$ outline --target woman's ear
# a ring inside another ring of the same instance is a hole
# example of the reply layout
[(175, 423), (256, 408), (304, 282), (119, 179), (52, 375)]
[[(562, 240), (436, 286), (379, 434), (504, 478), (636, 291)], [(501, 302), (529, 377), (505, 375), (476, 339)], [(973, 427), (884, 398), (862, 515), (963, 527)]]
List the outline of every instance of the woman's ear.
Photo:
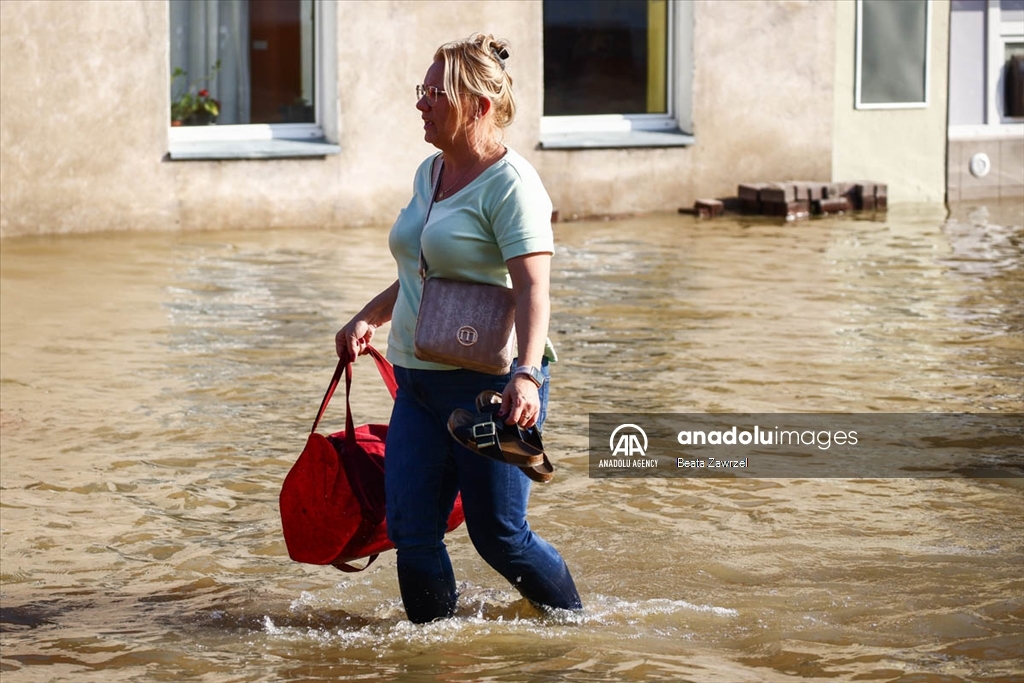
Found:
[(479, 97), (478, 100), (478, 106), (476, 116), (476, 118), (484, 117), (489, 112), (493, 105), (490, 99), (485, 97)]

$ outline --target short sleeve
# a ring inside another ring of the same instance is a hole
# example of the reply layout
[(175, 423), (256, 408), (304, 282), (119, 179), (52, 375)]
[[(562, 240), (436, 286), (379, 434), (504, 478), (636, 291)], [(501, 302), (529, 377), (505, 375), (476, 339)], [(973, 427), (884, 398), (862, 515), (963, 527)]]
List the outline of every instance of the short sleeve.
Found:
[(516, 173), (510, 175), (504, 192), (495, 198), (491, 219), (496, 241), (504, 260), (533, 253), (554, 253), (554, 242), (551, 222), (552, 202), (535, 171), (523, 173), (521, 168), (516, 168)]

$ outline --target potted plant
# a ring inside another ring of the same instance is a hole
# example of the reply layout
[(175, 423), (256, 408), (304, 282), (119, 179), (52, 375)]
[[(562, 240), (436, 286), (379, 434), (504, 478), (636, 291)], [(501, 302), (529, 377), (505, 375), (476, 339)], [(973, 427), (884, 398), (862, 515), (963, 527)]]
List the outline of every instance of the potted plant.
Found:
[[(172, 126), (187, 126), (204, 125), (215, 123), (220, 111), (220, 104), (210, 93), (206, 87), (199, 88), (196, 82), (189, 84), (185, 90), (172, 100), (170, 113)], [(180, 67), (176, 67), (172, 74), (171, 79), (172, 93), (174, 82), (179, 78), (187, 78), (187, 72)], [(213, 79), (220, 67), (219, 59), (208, 75), (200, 81), (208, 82)]]

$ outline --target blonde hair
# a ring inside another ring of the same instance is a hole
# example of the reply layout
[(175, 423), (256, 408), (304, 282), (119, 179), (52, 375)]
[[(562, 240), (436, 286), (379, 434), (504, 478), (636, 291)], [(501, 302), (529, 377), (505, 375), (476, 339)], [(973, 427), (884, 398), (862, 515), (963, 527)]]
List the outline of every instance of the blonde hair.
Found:
[(444, 44), (435, 51), (434, 60), (444, 61), (444, 89), (448, 95), (449, 102), (456, 112), (457, 120), (462, 121), (465, 105), (463, 97), (484, 97), (491, 101), (494, 114), (494, 124), (500, 129), (507, 127), (514, 119), (516, 107), (512, 89), (512, 77), (506, 72), (505, 63), (509, 56), (508, 41), (496, 38), (492, 35), (477, 33), (469, 38)]

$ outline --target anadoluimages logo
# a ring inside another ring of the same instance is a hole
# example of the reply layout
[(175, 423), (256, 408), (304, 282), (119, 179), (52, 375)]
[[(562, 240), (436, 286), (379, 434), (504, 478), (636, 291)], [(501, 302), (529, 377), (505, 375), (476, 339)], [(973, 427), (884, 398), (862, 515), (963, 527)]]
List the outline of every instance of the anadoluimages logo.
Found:
[(637, 457), (644, 457), (648, 446), (648, 437), (642, 428), (634, 424), (620, 424), (611, 434), (609, 441), (609, 446), (612, 456)]

